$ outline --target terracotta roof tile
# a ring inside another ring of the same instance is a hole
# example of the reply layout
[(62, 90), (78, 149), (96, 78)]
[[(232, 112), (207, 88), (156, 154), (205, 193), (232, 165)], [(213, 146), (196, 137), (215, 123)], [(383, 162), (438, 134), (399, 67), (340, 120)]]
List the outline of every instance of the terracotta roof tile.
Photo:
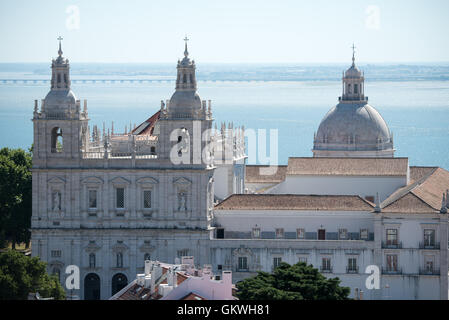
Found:
[(234, 194), (229, 197), (219, 204), (214, 207), (218, 210), (312, 210), (335, 211), (372, 211), (374, 206), (373, 204), (358, 196), (352, 195), (305, 195), (279, 194)]
[(179, 300), (208, 300), (204, 298), (199, 295), (192, 292), (191, 292)]
[(140, 135), (152, 135), (154, 127), (157, 122), (160, 118), (160, 110), (159, 110), (144, 122), (138, 126), (133, 130), (132, 131), (133, 134)]
[(408, 169), (408, 158), (314, 158), (310, 157), (298, 158), (291, 157), (288, 162), (287, 175), (307, 175), (360, 176), (406, 176)]
[(248, 183), (278, 183), (284, 180), (286, 175), (287, 167), (286, 165), (282, 165), (278, 166), (275, 174), (269, 175), (261, 174), (264, 172), (259, 169), (267, 168), (269, 166), (255, 165), (246, 165), (245, 182)]
[(412, 183), (430, 174), (438, 168), (439, 167), (432, 167), (414, 166), (410, 166), (410, 182)]
[(437, 168), (432, 171), (429, 170), (426, 175), (395, 192), (382, 203), (382, 212), (413, 213), (422, 213), (426, 212), (431, 213), (435, 213), (439, 212), (443, 195), (449, 187), (449, 172), (446, 170), (441, 168)]

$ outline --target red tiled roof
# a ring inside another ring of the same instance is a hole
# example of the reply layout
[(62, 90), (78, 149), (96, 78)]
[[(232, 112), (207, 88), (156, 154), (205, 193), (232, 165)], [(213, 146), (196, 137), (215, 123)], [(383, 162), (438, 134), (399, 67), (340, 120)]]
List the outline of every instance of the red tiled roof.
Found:
[(382, 203), (382, 212), (401, 213), (438, 213), (441, 208), (442, 197), (443, 195), (449, 187), (449, 172), (446, 170), (441, 168), (437, 168), (432, 171), (429, 169), (426, 175), (404, 187), (399, 189), (395, 192)]
[(281, 182), (285, 179), (285, 175), (287, 170), (287, 166), (283, 165), (277, 166), (277, 169), (275, 173), (270, 175), (262, 174), (261, 169), (270, 167), (263, 165), (247, 165), (245, 169), (245, 183), (277, 183)]
[(154, 128), (155, 125), (160, 118), (160, 110), (159, 110), (144, 122), (138, 126), (133, 130), (132, 129), (132, 134), (141, 135), (152, 135)]
[(191, 292), (179, 300), (208, 300), (195, 293)]
[(408, 158), (326, 158), (304, 157), (290, 157), (288, 161), (287, 175), (320, 175), (343, 176), (406, 176), (408, 169)]
[(217, 210), (307, 210), (316, 211), (320, 210), (327, 211), (372, 211), (374, 206), (372, 203), (356, 195), (308, 195), (286, 194), (233, 194), (214, 207)]

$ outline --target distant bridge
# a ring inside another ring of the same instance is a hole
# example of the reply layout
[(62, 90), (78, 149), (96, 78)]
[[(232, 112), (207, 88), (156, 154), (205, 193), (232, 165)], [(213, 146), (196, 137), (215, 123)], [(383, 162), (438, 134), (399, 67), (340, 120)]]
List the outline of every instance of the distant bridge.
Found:
[[(71, 79), (72, 84), (81, 83), (170, 83), (175, 81), (175, 79), (167, 80), (169, 79)], [(50, 83), (51, 79), (0, 79), (0, 84), (31, 84), (31, 83), (35, 84), (39, 84), (39, 83), (43, 84)], [(224, 80), (205, 80), (208, 82), (220, 82)], [(237, 80), (230, 80), (233, 81), (239, 81)], [(204, 81), (199, 81), (202, 82)]]

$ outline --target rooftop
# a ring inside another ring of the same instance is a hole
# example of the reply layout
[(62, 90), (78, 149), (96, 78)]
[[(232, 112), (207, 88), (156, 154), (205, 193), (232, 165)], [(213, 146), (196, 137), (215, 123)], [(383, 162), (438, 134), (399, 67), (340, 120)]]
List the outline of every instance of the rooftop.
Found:
[(287, 175), (316, 175), (349, 176), (407, 176), (408, 168), (408, 158), (327, 158), (305, 157), (291, 157), (288, 162)]
[(356, 195), (303, 195), (281, 194), (235, 194), (230, 196), (222, 202), (214, 207), (217, 210), (284, 210), (337, 211), (373, 211), (374, 204)]
[(449, 172), (444, 169), (436, 167), (412, 167), (410, 171), (413, 176), (414, 180), (406, 186), (397, 190), (397, 191), (381, 203), (382, 212), (393, 213), (437, 213), (440, 211), (442, 204), (442, 196), (449, 188)]

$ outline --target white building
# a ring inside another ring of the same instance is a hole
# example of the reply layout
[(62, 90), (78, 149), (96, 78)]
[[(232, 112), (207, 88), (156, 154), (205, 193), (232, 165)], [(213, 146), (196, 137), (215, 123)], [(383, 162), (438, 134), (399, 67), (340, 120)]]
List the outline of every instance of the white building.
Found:
[(203, 268), (196, 268), (193, 257), (182, 257), (181, 259), (177, 258), (174, 264), (162, 263), (158, 261), (145, 260), (145, 272), (141, 274), (137, 274), (137, 278), (128, 285), (114, 295), (108, 300), (237, 300), (233, 295), (234, 287), (232, 283), (232, 271), (223, 271), (221, 275), (217, 276), (212, 273), (212, 267), (204, 264)]
[[(447, 210), (449, 203), (449, 172), (441, 168), (427, 167), (410, 167), (407, 158), (395, 158), (392, 135), (379, 113), (367, 103), (364, 91), (364, 77), (354, 62), (343, 78), (343, 94), (338, 105), (325, 116), (315, 136), (312, 158), (290, 158), (287, 166), (280, 166), (274, 175), (262, 175), (261, 166), (245, 166), (244, 131), (223, 125), (219, 130), (208, 131), (212, 126), (211, 104), (201, 100), (197, 93), (194, 61), (189, 58), (186, 45), (184, 59), (179, 61), (175, 93), (153, 116), (126, 134), (116, 134), (113, 130), (101, 133), (96, 126), (90, 131), (86, 101), (82, 111), (79, 102), (70, 88), (69, 65), (60, 52), (53, 64), (52, 88), (39, 109), (36, 101), (34, 116), (32, 254), (49, 262), (49, 272), (58, 273), (63, 281), (65, 266), (75, 264), (81, 267), (81, 289), (74, 293), (82, 299), (107, 299), (129, 284), (128, 280), (143, 272), (145, 259), (173, 262), (177, 258), (189, 255), (197, 257), (199, 265), (210, 264), (214, 273), (232, 269), (234, 282), (260, 271), (270, 271), (282, 261), (293, 263), (307, 261), (329, 276), (341, 278), (344, 285), (364, 291), (364, 299), (448, 299)], [(380, 272), (380, 289), (366, 290), (366, 266), (376, 265)], [(204, 136), (196, 146), (194, 136)], [(204, 161), (197, 160), (204, 149)], [(242, 194), (246, 188), (251, 194)]]

